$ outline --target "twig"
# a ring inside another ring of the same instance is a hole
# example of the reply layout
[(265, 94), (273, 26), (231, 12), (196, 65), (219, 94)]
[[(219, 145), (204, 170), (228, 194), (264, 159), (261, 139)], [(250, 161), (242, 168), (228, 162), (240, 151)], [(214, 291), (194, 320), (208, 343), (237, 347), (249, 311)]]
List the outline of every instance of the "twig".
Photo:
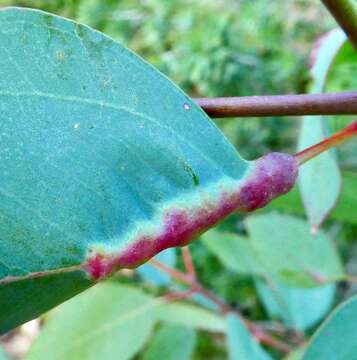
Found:
[(343, 129), (322, 141), (305, 149), (294, 155), (297, 162), (300, 165), (304, 164), (304, 163), (325, 151), (340, 144), (345, 142), (355, 136), (357, 136), (357, 121), (354, 121)]
[(162, 263), (153, 258), (149, 261), (153, 266), (154, 266), (160, 270), (168, 274), (172, 278), (178, 281), (187, 285), (191, 284), (191, 280), (186, 274), (181, 272)]
[(352, 44), (357, 51), (357, 4), (356, 0), (321, 0), (334, 17), (335, 19), (344, 31), (350, 40)]
[(196, 279), (196, 273), (192, 258), (190, 250), (188, 246), (186, 246), (181, 248), (182, 256), (184, 264), (187, 274), (188, 274), (194, 279)]
[[(246, 319), (235, 309), (231, 307), (214, 294), (205, 288), (197, 279), (182, 272), (172, 268), (154, 259), (149, 260), (153, 266), (168, 274), (174, 279), (185, 284), (190, 288), (188, 292), (178, 293), (173, 293), (172, 298), (177, 299), (182, 298), (180, 299), (186, 298), (193, 293), (200, 294), (207, 298), (217, 305), (217, 306), (223, 314), (230, 312), (234, 312), (240, 317), (252, 334), (259, 341), (264, 344), (272, 347), (284, 353), (288, 353), (292, 350), (291, 346), (271, 336), (261, 327)], [(171, 299), (170, 294), (168, 294), (166, 298)]]
[(209, 116), (214, 118), (231, 117), (261, 117), (265, 116), (308, 115), (357, 115), (357, 92), (341, 92), (343, 93), (319, 94), (281, 95), (265, 96), (230, 97), (212, 98), (196, 98), (195, 100)]

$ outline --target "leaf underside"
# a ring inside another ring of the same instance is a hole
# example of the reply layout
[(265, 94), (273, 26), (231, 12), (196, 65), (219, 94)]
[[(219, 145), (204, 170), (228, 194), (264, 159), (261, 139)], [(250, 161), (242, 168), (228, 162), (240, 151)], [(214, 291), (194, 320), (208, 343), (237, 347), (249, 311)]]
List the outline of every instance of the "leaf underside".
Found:
[[(140, 237), (145, 245), (163, 229), (165, 216), (187, 211), (194, 216), (198, 210), (211, 207), (230, 186), (239, 184), (250, 170), (250, 164), (244, 161), (199, 107), (160, 73), (133, 53), (104, 35), (82, 25), (35, 10), (8, 8), (0, 11), (0, 305), (0, 333), (4, 333), (15, 326), (36, 316), (94, 284), (87, 274), (85, 264), (93, 254), (124, 254)], [(122, 262), (136, 266), (134, 249)], [(160, 247), (179, 245), (171, 243)]]

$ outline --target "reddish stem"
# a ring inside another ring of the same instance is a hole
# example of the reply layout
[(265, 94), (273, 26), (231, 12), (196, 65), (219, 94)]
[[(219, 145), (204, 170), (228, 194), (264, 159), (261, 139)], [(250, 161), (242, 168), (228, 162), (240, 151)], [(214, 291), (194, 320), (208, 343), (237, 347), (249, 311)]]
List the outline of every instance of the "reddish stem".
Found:
[(220, 97), (218, 98), (198, 98), (194, 99), (199, 106), (211, 117), (215, 118), (242, 117), (286, 116), (297, 115), (337, 115), (348, 114), (352, 115), (357, 114), (357, 92), (343, 92), (341, 93), (319, 94), (275, 95), (267, 96)]
[(357, 121), (355, 121), (340, 131), (327, 138), (319, 143), (305, 149), (298, 153), (294, 155), (298, 165), (301, 165), (325, 151), (337, 145), (345, 142), (353, 137), (357, 135)]
[(205, 288), (196, 278), (172, 268), (152, 258), (150, 261), (152, 265), (156, 267), (160, 270), (170, 275), (174, 279), (185, 284), (190, 287), (189, 292), (176, 293), (171, 297), (169, 293), (166, 297), (170, 300), (182, 299), (186, 298), (193, 293), (200, 294), (212, 301), (220, 310), (224, 314), (231, 312), (235, 312), (242, 320), (255, 338), (261, 343), (272, 347), (284, 353), (289, 353), (292, 349), (289, 345), (267, 334), (263, 328), (246, 319), (235, 309), (231, 307), (214, 294)]
[(179, 282), (189, 285), (191, 284), (191, 280), (186, 274), (181, 272), (162, 263), (153, 258), (148, 262), (150, 263), (157, 268), (162, 271), (168, 274), (172, 278), (178, 281)]
[(182, 256), (184, 264), (187, 274), (191, 276), (193, 280), (197, 278), (195, 269), (191, 254), (190, 250), (188, 246), (186, 246), (181, 248)]

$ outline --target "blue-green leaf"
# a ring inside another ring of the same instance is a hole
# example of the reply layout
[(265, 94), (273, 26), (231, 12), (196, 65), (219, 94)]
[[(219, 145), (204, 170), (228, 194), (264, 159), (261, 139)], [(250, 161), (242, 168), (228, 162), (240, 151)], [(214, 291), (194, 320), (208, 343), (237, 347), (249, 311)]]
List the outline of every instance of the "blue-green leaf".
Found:
[(248, 218), (246, 224), (253, 248), (258, 260), (267, 270), (268, 274), (272, 274), (275, 278), (293, 287), (312, 287), (321, 286), (321, 284), (335, 281), (344, 277), (344, 273), (338, 253), (325, 233), (321, 231), (318, 234), (312, 235), (308, 225), (304, 220), (287, 215), (280, 215), (275, 213), (260, 215), (253, 215)]
[(227, 324), (227, 343), (229, 356), (229, 360), (241, 360), (245, 359), (264, 360), (272, 360), (271, 356), (260, 347), (260, 346), (245, 327), (241, 321), (236, 314), (230, 313), (226, 316)]
[(332, 306), (335, 294), (335, 285), (331, 284), (319, 287), (309, 289), (292, 287), (286, 285), (278, 281), (275, 281), (270, 278), (267, 282), (257, 279), (255, 283), (258, 293), (270, 317), (277, 317), (281, 319), (287, 327), (296, 329), (302, 331), (312, 326), (322, 319)]
[(255, 254), (254, 249), (251, 244), (251, 240), (247, 237), (225, 232), (220, 232), (215, 230), (211, 230), (204, 234), (201, 238), (203, 242), (211, 252), (215, 254), (227, 268), (240, 274), (250, 274), (263, 275), (267, 272), (257, 260), (257, 254)]
[(137, 267), (166, 248), (185, 245), (195, 237), (235, 210), (252, 210), (265, 205), (273, 198), (291, 189), (297, 176), (297, 165), (293, 156), (277, 153), (269, 154), (254, 162), (244, 161), (201, 109), (170, 81), (138, 56), (106, 36), (83, 25), (39, 11), (16, 8), (0, 10), (0, 173), (0, 334), (34, 317), (89, 287), (120, 269)]
[(213, 312), (198, 306), (182, 303), (172, 303), (170, 304), (162, 304), (156, 311), (156, 315), (158, 320), (171, 325), (177, 325), (194, 329), (215, 332), (226, 332), (226, 325), (224, 319), (219, 315)]
[[(320, 155), (302, 166), (299, 177), (299, 187), (306, 212), (310, 223), (315, 232), (335, 206), (341, 189), (341, 177), (339, 168), (337, 162), (335, 150), (331, 150)], [(334, 58), (345, 41), (346, 37), (342, 30), (338, 29), (332, 31), (320, 39), (313, 54), (313, 59), (314, 63), (311, 72), (312, 78), (311, 93), (319, 93), (323, 92), (328, 72), (331, 64)], [(328, 123), (320, 116), (305, 116), (302, 122), (300, 131), (298, 149), (302, 150), (324, 139), (329, 134)]]
[(112, 283), (104, 283), (94, 288), (69, 301), (56, 310), (45, 325), (26, 358), (26, 360), (58, 359), (79, 360), (99, 359), (106, 360), (123, 360), (132, 358), (142, 347), (148, 339), (150, 335), (156, 320), (155, 310), (163, 303), (158, 300), (152, 298), (133, 288)]
[(160, 359), (171, 360), (188, 360), (192, 359), (196, 336), (195, 332), (191, 329), (182, 327), (165, 325), (161, 327), (151, 340), (149, 345), (144, 354), (143, 360), (156, 360)]
[[(40, 314), (44, 311), (78, 293), (117, 268), (136, 266), (164, 248), (185, 243), (196, 224), (185, 224), (185, 236), (164, 237), (168, 228), (174, 230), (187, 218), (186, 212), (193, 214), (220, 201), (222, 189), (234, 189), (250, 168), (201, 110), (166, 78), (141, 59), (109, 38), (82, 25), (38, 11), (11, 8), (0, 11), (1, 46), (0, 51), (1, 158), (0, 266), (0, 333)], [(207, 225), (220, 215), (211, 214), (200, 226)], [(190, 216), (193, 222), (198, 217)]]
[(353, 297), (338, 307), (327, 319), (316, 332), (311, 339), (304, 356), (302, 360), (314, 360), (318, 359), (329, 360), (357, 360), (357, 333), (356, 329), (357, 313), (357, 298)]

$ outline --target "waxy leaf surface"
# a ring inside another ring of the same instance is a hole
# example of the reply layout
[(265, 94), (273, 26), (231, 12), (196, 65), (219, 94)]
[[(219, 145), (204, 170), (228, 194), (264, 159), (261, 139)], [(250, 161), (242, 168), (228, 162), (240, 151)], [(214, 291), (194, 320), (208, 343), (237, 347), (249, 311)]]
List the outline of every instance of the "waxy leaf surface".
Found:
[(149, 345), (145, 351), (143, 358), (143, 360), (155, 360), (159, 359), (172, 360), (188, 360), (192, 359), (196, 336), (195, 332), (191, 329), (183, 327), (166, 325), (159, 329), (151, 340)]
[(335, 309), (332, 313), (316, 332), (311, 339), (305, 354), (302, 358), (304, 360), (313, 360), (317, 359), (332, 360), (353, 360), (357, 359), (357, 335), (356, 331), (357, 311), (357, 298), (353, 297)]
[(297, 174), (297, 166), (292, 156), (274, 153), (253, 162), (244, 161), (201, 109), (164, 76), (136, 55), (104, 35), (80, 24), (42, 12), (26, 9), (8, 8), (0, 10), (0, 310), (0, 334), (36, 316), (87, 288), (121, 268), (135, 268), (166, 248), (185, 245), (193, 238), (236, 209), (251, 210), (263, 206), (278, 194), (285, 193), (294, 185)]
[[(138, 289), (115, 282), (104, 282), (61, 305), (51, 314), (38, 337), (35, 341), (25, 359), (30, 360), (44, 360), (50, 358), (54, 360), (68, 359), (73, 360), (90, 360), (99, 358), (103, 360), (120, 360), (131, 359), (140, 351), (147, 347), (148, 356), (158, 350), (158, 337), (162, 339), (161, 345), (165, 347), (171, 338), (166, 332), (172, 333), (172, 329), (178, 329), (177, 338), (183, 347), (173, 347), (174, 353), (170, 353), (173, 359), (177, 359), (174, 355), (191, 352), (195, 341), (195, 330), (204, 330), (216, 332), (225, 332), (226, 328), (224, 318), (214, 313), (189, 304), (168, 302), (165, 297), (154, 298)], [(153, 334), (156, 325), (161, 325), (162, 332)], [(157, 359), (166, 359), (170, 349), (165, 349), (165, 355)]]
[(272, 360), (271, 356), (265, 351), (253, 337), (251, 333), (247, 330), (245, 326), (241, 320), (237, 315), (233, 313), (229, 313), (226, 317), (227, 323), (227, 344), (228, 350), (229, 360), (240, 360), (244, 359), (265, 360)]
[(273, 275), (275, 279), (292, 287), (319, 287), (323, 284), (336, 281), (341, 279), (345, 276), (339, 256), (334, 246), (326, 234), (322, 230), (318, 234), (312, 235), (308, 225), (306, 222), (298, 218), (286, 215), (280, 215), (275, 213), (260, 215), (253, 215), (248, 218), (246, 222), (247, 228), (251, 241), (251, 245), (256, 255), (257, 260), (267, 271), (267, 273)]
[[(316, 231), (337, 203), (341, 188), (341, 176), (337, 161), (335, 150), (331, 150), (322, 154), (303, 165), (300, 171), (299, 182), (299, 187), (307, 216), (311, 225), (312, 229)], [(327, 34), (318, 41), (313, 52), (312, 57), (313, 65), (311, 71), (312, 81), (310, 93), (322, 93), (325, 88), (325, 84), (330, 66), (339, 50), (347, 38), (342, 30), (336, 29)], [(322, 140), (329, 135), (329, 129), (326, 119), (320, 116), (305, 116), (303, 120), (299, 136), (299, 150), (304, 149)]]

